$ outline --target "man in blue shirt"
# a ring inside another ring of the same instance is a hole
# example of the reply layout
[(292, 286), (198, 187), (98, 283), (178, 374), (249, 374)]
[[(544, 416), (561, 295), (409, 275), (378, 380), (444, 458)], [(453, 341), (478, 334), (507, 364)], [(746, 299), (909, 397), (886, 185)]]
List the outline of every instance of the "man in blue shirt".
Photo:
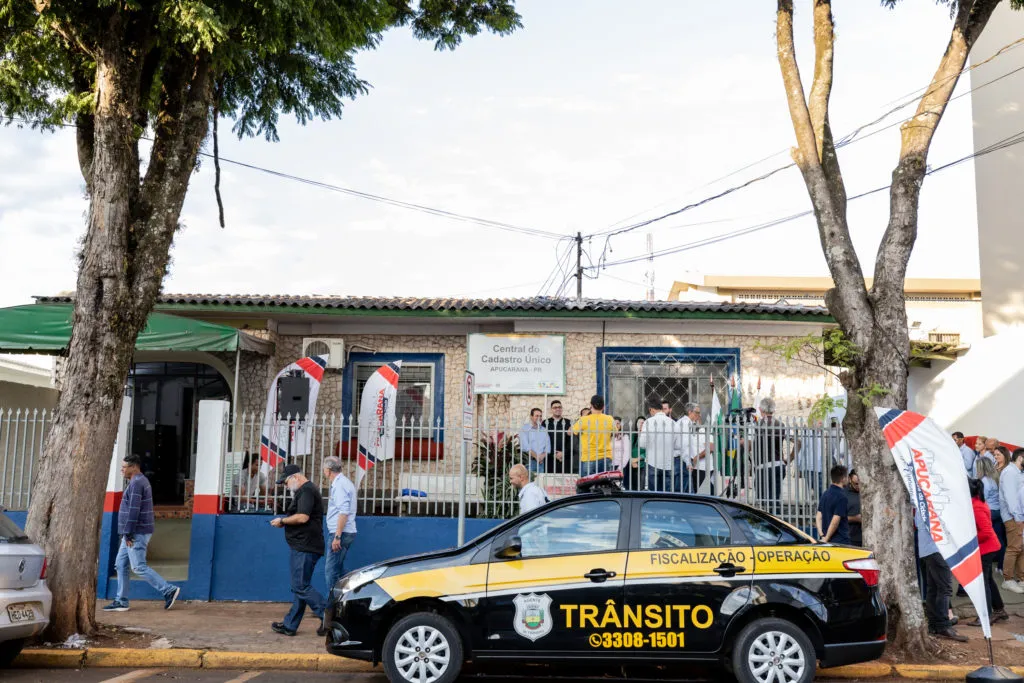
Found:
[(836, 465), (830, 469), (831, 486), (821, 496), (816, 516), (816, 524), (819, 538), (822, 543), (831, 543), (850, 544), (848, 518), (848, 499), (844, 488), (847, 481), (847, 468), (842, 465)]
[(152, 489), (147, 477), (141, 473), (141, 457), (132, 453), (124, 458), (121, 468), (122, 474), (129, 482), (123, 493), (118, 514), (118, 534), (121, 540), (115, 563), (118, 586), (116, 600), (102, 609), (109, 612), (123, 612), (129, 609), (128, 591), (130, 580), (129, 570), (138, 575), (160, 593), (164, 600), (166, 610), (174, 605), (181, 587), (173, 586), (147, 565), (146, 556), (148, 544), (154, 532)]
[(520, 448), (523, 453), (528, 455), (529, 460), (528, 465), (529, 473), (544, 473), (546, 468), (546, 462), (551, 446), (549, 435), (541, 423), (542, 413), (541, 408), (532, 408), (530, 415), (530, 420), (522, 428), (519, 434)]
[(344, 574), (344, 560), (356, 537), (357, 493), (353, 482), (341, 472), (342, 467), (340, 459), (332, 455), (324, 459), (323, 470), (324, 477), (330, 481), (330, 486), (326, 524), (329, 536), (325, 565), (328, 595)]

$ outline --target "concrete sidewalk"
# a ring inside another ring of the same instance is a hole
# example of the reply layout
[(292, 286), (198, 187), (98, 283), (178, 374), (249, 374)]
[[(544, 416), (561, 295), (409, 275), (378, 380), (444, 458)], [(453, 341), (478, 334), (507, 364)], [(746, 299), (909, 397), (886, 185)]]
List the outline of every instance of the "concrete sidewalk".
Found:
[(240, 652), (324, 653), (323, 639), (315, 635), (319, 622), (308, 610), (295, 637), (283, 636), (272, 631), (269, 624), (282, 620), (291, 603), (185, 602), (179, 602), (170, 610), (163, 610), (163, 602), (132, 600), (130, 611), (106, 613), (97, 607), (97, 621), (105, 628), (88, 644), (101, 647), (166, 648), (183, 648)]

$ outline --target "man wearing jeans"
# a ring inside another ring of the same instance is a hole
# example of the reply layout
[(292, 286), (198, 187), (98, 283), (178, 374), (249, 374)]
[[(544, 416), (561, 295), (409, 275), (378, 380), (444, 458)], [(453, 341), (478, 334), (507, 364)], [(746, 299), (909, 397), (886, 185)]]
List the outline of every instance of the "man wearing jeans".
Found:
[(151, 483), (141, 472), (141, 457), (132, 453), (124, 458), (121, 468), (122, 475), (129, 481), (121, 500), (118, 517), (118, 533), (121, 540), (115, 563), (118, 581), (117, 596), (111, 604), (104, 607), (104, 611), (113, 612), (129, 611), (128, 591), (130, 580), (129, 571), (133, 571), (160, 593), (164, 600), (166, 609), (171, 609), (180, 593), (180, 587), (173, 586), (147, 565), (146, 558), (148, 543), (154, 532), (154, 521)]
[(356, 519), (357, 497), (355, 486), (341, 471), (341, 460), (334, 456), (330, 456), (324, 459), (323, 476), (330, 481), (330, 489), (326, 522), (328, 531), (331, 535), (329, 542), (330, 548), (326, 554), (325, 567), (328, 595), (344, 574), (344, 560), (350, 547), (356, 538)]
[(1022, 534), (1024, 534), (1024, 502), (1021, 489), (1024, 479), (1021, 470), (1024, 463), (1024, 449), (1018, 449), (1012, 453), (1010, 461), (1000, 473), (999, 482), (1000, 513), (1006, 529), (1007, 544), (1003, 562), (1003, 571), (1004, 581), (1001, 588), (1019, 594), (1024, 593), (1024, 586), (1020, 583), (1024, 577), (1024, 553), (1022, 547)]
[(603, 412), (605, 405), (603, 397), (595, 394), (591, 399), (591, 412), (578, 420), (571, 430), (573, 435), (578, 435), (580, 440), (580, 476), (583, 477), (611, 470), (612, 454), (612, 440), (615, 430), (615, 424), (613, 418)]
[(653, 491), (682, 491), (679, 466), (680, 439), (677, 424), (662, 410), (660, 401), (654, 400), (649, 405), (649, 417), (643, 426), (638, 441), (639, 448), (645, 449), (647, 469), (647, 489)]
[(293, 595), (293, 605), (282, 622), (272, 622), (272, 630), (285, 636), (295, 636), (307, 605), (322, 622), (316, 633), (321, 637), (327, 633), (322, 624), (326, 603), (324, 598), (311, 583), (313, 572), (324, 551), (323, 517), (324, 513), (321, 492), (303, 475), (300, 466), (290, 464), (285, 466), (277, 484), (285, 484), (292, 496), (287, 508), (285, 517), (271, 519), (272, 527), (285, 529), (285, 537), (290, 549), (290, 584)]

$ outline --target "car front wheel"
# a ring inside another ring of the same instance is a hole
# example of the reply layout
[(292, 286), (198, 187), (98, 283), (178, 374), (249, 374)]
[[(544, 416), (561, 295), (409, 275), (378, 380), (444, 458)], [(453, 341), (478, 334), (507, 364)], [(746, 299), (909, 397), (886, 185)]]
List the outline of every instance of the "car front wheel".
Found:
[(385, 640), (382, 657), (388, 679), (393, 683), (452, 683), (458, 676), (463, 666), (463, 649), (461, 639), (455, 627), (447, 618), (433, 612), (420, 612), (404, 617), (392, 626)]
[(774, 618), (763, 618), (748, 624), (739, 634), (731, 659), (731, 668), (739, 683), (809, 683), (814, 680), (816, 665), (816, 655), (810, 640), (801, 628), (786, 620)]

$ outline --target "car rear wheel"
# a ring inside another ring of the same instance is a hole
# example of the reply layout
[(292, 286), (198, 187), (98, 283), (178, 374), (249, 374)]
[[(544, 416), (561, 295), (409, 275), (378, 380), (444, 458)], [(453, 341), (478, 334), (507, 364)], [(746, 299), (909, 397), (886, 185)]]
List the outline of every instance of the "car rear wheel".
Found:
[(786, 620), (774, 618), (763, 618), (748, 624), (739, 634), (731, 659), (731, 668), (739, 683), (810, 683), (815, 678), (816, 656), (810, 640), (801, 628)]
[(404, 617), (392, 626), (385, 640), (382, 657), (388, 679), (393, 683), (452, 683), (458, 676), (463, 666), (463, 649), (461, 639), (455, 627), (447, 618), (433, 612), (420, 612)]
[(11, 664), (21, 651), (26, 641), (25, 639), (17, 639), (3, 642), (0, 642), (0, 668), (5, 668), (11, 665)]

